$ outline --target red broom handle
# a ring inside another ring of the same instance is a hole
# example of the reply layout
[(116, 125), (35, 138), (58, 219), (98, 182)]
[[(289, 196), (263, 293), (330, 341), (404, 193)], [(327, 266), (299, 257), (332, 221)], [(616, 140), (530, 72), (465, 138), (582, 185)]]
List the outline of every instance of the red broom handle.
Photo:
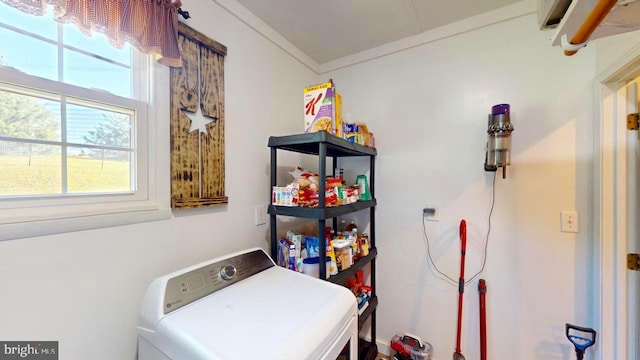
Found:
[(462, 300), (463, 296), (462, 293), (459, 293), (458, 310), (457, 332), (456, 345), (456, 353), (459, 354), (461, 353), (461, 345), (460, 347), (461, 339), (461, 330), (462, 304)]
[(479, 298), (480, 327), (480, 360), (486, 360), (486, 310), (485, 297), (487, 290), (486, 283), (484, 279), (480, 279), (478, 284)]
[(457, 330), (456, 349), (456, 353), (459, 354), (461, 353), (461, 348), (460, 344), (461, 338), (462, 316), (463, 303), (464, 283), (465, 254), (466, 252), (466, 220), (461, 220), (459, 229), (461, 242), (461, 262), (459, 284), (459, 290), (458, 313)]

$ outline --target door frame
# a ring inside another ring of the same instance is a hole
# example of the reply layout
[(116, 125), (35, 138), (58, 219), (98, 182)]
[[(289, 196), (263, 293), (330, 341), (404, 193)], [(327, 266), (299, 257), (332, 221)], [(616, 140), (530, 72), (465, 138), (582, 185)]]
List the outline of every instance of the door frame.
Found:
[[(597, 359), (620, 359), (639, 360), (638, 353), (640, 347), (637, 343), (639, 322), (638, 317), (638, 295), (637, 278), (630, 277), (626, 265), (626, 256), (629, 247), (628, 242), (637, 240), (637, 222), (632, 220), (638, 219), (636, 160), (636, 142), (637, 133), (626, 130), (626, 104), (625, 87), (628, 82), (640, 76), (640, 45), (639, 44), (595, 77), (594, 84), (594, 111), (596, 122), (594, 126), (594, 208), (593, 212), (594, 276), (594, 309), (593, 320), (599, 330), (597, 353)], [(627, 201), (633, 197), (636, 201)]]

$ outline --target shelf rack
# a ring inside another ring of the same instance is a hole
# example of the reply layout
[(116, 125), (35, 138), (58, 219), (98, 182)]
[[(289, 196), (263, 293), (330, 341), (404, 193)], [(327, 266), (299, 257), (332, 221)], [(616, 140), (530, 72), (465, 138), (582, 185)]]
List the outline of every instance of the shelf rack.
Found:
[[(375, 209), (377, 205), (375, 198), (375, 158), (377, 154), (377, 149), (353, 143), (323, 131), (319, 132), (281, 136), (273, 136), (269, 138), (268, 145), (271, 150), (271, 186), (277, 186), (277, 150), (282, 150), (318, 156), (319, 194), (319, 204), (317, 208), (289, 207), (269, 205), (268, 210), (270, 221), (271, 255), (273, 259), (277, 259), (277, 216), (289, 216), (316, 220), (318, 224), (318, 239), (324, 243), (326, 221), (332, 219), (333, 228), (337, 231), (337, 217), (364, 210), (369, 210), (370, 231), (369, 236), (371, 249), (368, 255), (358, 260), (349, 268), (327, 279), (326, 266), (319, 266), (320, 278), (338, 284), (342, 285), (359, 270), (370, 264), (370, 282), (372, 291), (368, 306), (358, 319), (358, 326), (359, 332), (367, 320), (371, 319), (371, 343), (361, 340), (361, 348), (366, 350), (360, 352), (359, 359), (374, 359), (377, 352), (375, 343), (376, 335), (376, 310), (378, 303), (376, 292), (376, 259), (377, 253), (375, 231)], [(332, 207), (325, 207), (325, 180), (327, 175), (326, 157), (333, 158), (333, 176), (336, 176), (337, 166), (337, 159), (343, 157), (363, 157), (369, 157), (370, 172), (369, 177), (369, 189), (372, 200)], [(325, 264), (327, 254), (325, 246), (319, 246), (319, 264)]]

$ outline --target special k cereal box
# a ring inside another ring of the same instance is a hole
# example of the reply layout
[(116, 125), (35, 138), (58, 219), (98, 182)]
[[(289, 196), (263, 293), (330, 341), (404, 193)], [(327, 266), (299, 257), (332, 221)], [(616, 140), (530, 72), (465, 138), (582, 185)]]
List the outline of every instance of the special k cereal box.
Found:
[(332, 82), (325, 83), (305, 88), (304, 93), (305, 114), (304, 123), (305, 133), (315, 132), (323, 130), (335, 135), (335, 100), (334, 98), (335, 90)]

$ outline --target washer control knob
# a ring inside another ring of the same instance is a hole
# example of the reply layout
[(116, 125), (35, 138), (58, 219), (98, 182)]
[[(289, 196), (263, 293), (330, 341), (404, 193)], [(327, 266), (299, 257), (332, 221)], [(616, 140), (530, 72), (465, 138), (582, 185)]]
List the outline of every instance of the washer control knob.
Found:
[(227, 266), (223, 266), (220, 270), (220, 276), (221, 276), (223, 280), (230, 280), (235, 276), (237, 272), (236, 268), (232, 265), (225, 265)]

